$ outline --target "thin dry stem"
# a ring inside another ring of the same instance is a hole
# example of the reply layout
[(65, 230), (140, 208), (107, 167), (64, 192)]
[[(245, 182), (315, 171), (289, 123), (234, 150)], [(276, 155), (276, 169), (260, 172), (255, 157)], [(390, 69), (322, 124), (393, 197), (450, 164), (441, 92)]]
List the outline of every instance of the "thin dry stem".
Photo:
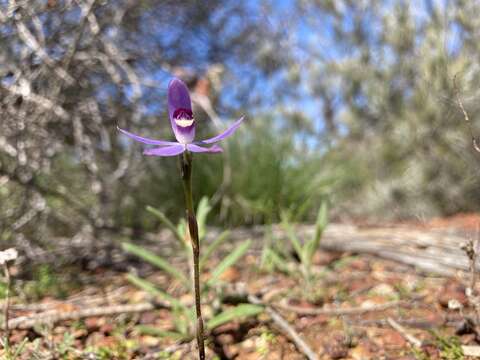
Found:
[(275, 324), (291, 339), (299, 350), (310, 360), (318, 360), (319, 357), (311, 348), (300, 335), (281, 315), (270, 306), (264, 303), (257, 296), (250, 294), (248, 296), (248, 301), (253, 304), (258, 305), (263, 305), (265, 308), (266, 313), (267, 313)]
[(413, 347), (417, 348), (421, 348), (422, 346), (422, 341), (417, 338), (411, 334), (402, 326), (392, 318), (388, 317), (387, 320), (388, 324), (394, 329), (402, 335)]

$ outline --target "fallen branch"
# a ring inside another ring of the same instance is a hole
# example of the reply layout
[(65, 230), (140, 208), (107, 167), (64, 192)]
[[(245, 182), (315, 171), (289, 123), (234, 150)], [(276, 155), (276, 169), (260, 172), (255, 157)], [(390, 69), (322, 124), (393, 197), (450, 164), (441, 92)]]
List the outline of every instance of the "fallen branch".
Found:
[(263, 303), (259, 298), (255, 296), (250, 294), (248, 297), (248, 301), (253, 304), (258, 305), (263, 305), (267, 314), (271, 317), (272, 321), (278, 325), (294, 343), (299, 350), (310, 360), (318, 360), (319, 358), (315, 353), (290, 324), (277, 312), (271, 307)]
[(401, 301), (393, 301), (382, 304), (347, 308), (319, 308), (306, 308), (295, 306), (290, 305), (285, 302), (287, 301), (272, 305), (281, 309), (294, 312), (301, 315), (334, 315), (332, 316), (341, 315), (359, 315), (371, 312), (378, 312), (397, 307), (409, 307), (412, 305), (411, 301), (399, 300)]
[(10, 329), (28, 329), (38, 325), (51, 325), (62, 321), (73, 320), (77, 320), (90, 317), (105, 316), (128, 313), (136, 313), (149, 311), (164, 307), (167, 305), (158, 303), (144, 302), (144, 303), (120, 305), (94, 307), (90, 308), (67, 312), (54, 310), (42, 312), (31, 316), (24, 316), (15, 318), (8, 321), (8, 325)]
[[(109, 293), (99, 296), (92, 297), (91, 295), (83, 295), (81, 294), (73, 296), (63, 302), (54, 300), (47, 302), (24, 304), (20, 303), (14, 304), (10, 303), (10, 309), (14, 311), (33, 312), (42, 312), (54, 310), (54, 309), (63, 304), (78, 307), (91, 307), (95, 305), (100, 306), (101, 304), (105, 304), (112, 299), (117, 299), (121, 300), (121, 296), (125, 293), (127, 287), (123, 286)], [(0, 302), (0, 308), (4, 307), (5, 301)], [(10, 298), (11, 301), (16, 299), (14, 298)]]
[[(395, 320), (397, 323), (405, 325), (411, 328), (415, 328), (425, 330), (432, 330), (442, 325), (446, 325), (456, 327), (458, 327), (457, 323), (450, 323), (452, 322), (438, 324), (438, 322), (427, 320), (429, 319), (421, 319), (414, 317), (412, 318), (399, 318)], [(351, 325), (363, 327), (369, 327), (373, 326), (378, 327), (386, 327), (390, 325), (386, 319), (370, 319), (366, 320), (362, 319), (349, 322)]]

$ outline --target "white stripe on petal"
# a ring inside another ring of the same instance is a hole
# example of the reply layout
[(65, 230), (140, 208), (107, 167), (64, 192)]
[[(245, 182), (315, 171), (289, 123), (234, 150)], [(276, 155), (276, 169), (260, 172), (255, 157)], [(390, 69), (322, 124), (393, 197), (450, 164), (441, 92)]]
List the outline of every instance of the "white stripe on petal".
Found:
[(194, 119), (175, 119), (175, 122), (177, 126), (183, 127), (187, 127), (191, 126), (194, 122)]

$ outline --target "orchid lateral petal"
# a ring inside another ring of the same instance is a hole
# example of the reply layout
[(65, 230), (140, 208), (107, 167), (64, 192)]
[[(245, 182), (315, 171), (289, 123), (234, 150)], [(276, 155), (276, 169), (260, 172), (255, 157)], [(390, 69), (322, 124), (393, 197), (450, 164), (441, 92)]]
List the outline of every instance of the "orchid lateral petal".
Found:
[(202, 144), (209, 144), (217, 142), (222, 140), (232, 135), (236, 130), (242, 122), (244, 119), (244, 117), (241, 117), (241, 118), (234, 122), (227, 130), (220, 134), (216, 136), (209, 139), (203, 140), (198, 143)]
[(145, 143), (143, 144), (156, 145), (165, 146), (174, 145), (178, 143), (176, 142), (158, 140), (147, 138), (142, 137), (129, 132), (118, 127), (117, 128), (120, 132), (138, 142)]
[(160, 156), (165, 157), (178, 155), (184, 152), (185, 150), (185, 145), (176, 143), (178, 144), (170, 146), (163, 147), (159, 147), (151, 149), (147, 149), (142, 152), (146, 155), (155, 156)]
[(214, 145), (210, 147), (207, 148), (203, 147), (193, 144), (187, 144), (187, 150), (197, 153), (218, 153), (223, 152), (223, 150), (220, 146), (216, 145)]

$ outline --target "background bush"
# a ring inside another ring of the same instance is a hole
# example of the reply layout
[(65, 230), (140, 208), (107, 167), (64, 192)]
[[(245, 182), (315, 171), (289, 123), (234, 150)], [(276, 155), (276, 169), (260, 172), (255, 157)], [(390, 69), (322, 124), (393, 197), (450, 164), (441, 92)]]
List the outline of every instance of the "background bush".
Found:
[(118, 135), (116, 125), (147, 136), (164, 138), (171, 132), (166, 116), (165, 90), (171, 75), (182, 77), (191, 87), (195, 100), (200, 136), (212, 134), (243, 113), (248, 120), (238, 136), (228, 141), (225, 155), (195, 157), (195, 198), (212, 197), (214, 224), (244, 225), (277, 222), (282, 210), (289, 209), (297, 221), (313, 221), (321, 199), (331, 197), (333, 217), (419, 218), (479, 209), (479, 169), (461, 113), (455, 104), (452, 78), (457, 73), (462, 98), (475, 124), (478, 102), (479, 4), (472, 1), (298, 1), (294, 2), (180, 1), (43, 1), (0, 5), (0, 104), (0, 237), (3, 244), (14, 242), (25, 249), (57, 247), (61, 239), (92, 246), (129, 228), (135, 235), (158, 229), (160, 223), (145, 211), (146, 204), (154, 206), (173, 218), (181, 216), (182, 196), (175, 159), (145, 159), (139, 146)]

